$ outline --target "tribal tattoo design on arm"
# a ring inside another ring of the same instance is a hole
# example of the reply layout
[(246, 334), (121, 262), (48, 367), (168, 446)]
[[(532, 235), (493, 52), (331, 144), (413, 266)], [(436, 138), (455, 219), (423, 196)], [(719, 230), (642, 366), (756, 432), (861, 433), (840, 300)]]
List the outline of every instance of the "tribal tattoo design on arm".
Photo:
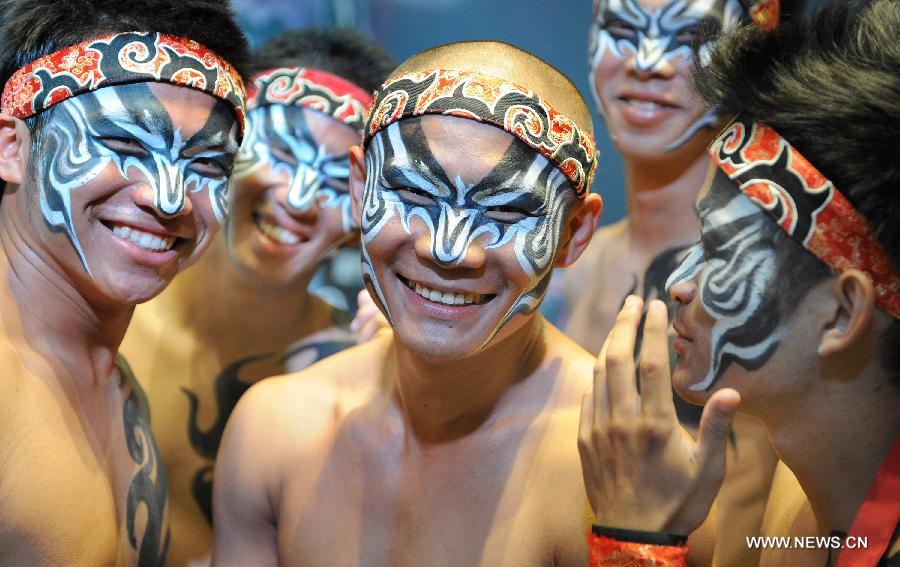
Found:
[(332, 155), (327, 152), (325, 146), (315, 140), (300, 107), (275, 104), (255, 108), (249, 114), (248, 130), (235, 165), (235, 178), (248, 175), (267, 164), (275, 173), (281, 173), (289, 179), (287, 205), (296, 211), (307, 211), (320, 195), (325, 198), (319, 204), (324, 208), (340, 208), (344, 232), (349, 232), (358, 228), (352, 216), (349, 188), (350, 166), (349, 154)]
[[(146, 397), (126, 360), (119, 354), (117, 362), (121, 378), (120, 387), (129, 392), (123, 406), (123, 424), (128, 451), (131, 458), (138, 466), (127, 491), (126, 514), (127, 541), (138, 554), (138, 567), (162, 567), (165, 563), (170, 541), (170, 531), (167, 512), (168, 502), (168, 483), (161, 456), (150, 426), (150, 414)], [(137, 532), (137, 517), (146, 518), (142, 535)]]
[[(604, 113), (593, 76), (603, 56), (607, 53), (622, 60), (632, 56), (635, 69), (645, 73), (656, 73), (663, 65), (680, 61), (689, 64), (695, 49), (699, 49), (701, 61), (705, 60), (717, 37), (722, 33), (738, 25), (747, 18), (747, 11), (738, 0), (673, 0), (658, 9), (646, 8), (637, 0), (601, 0), (589, 34), (589, 63), (592, 77), (589, 81), (598, 113)], [(703, 128), (713, 126), (719, 119), (711, 110), (695, 122), (677, 139), (667, 146), (665, 151), (672, 151), (680, 147)]]
[(779, 329), (784, 317), (784, 309), (779, 299), (780, 292), (775, 280), (781, 262), (772, 238), (775, 227), (762, 210), (736, 189), (721, 170), (717, 170), (711, 190), (699, 203), (698, 212), (701, 222), (701, 241), (690, 249), (687, 256), (669, 278), (666, 285), (669, 290), (680, 282), (690, 280), (700, 274), (698, 285), (700, 302), (715, 322), (710, 337), (711, 348), (709, 369), (703, 379), (690, 387), (694, 390), (706, 391), (713, 387), (733, 362), (750, 371), (760, 369), (777, 349), (781, 338)]
[(51, 110), (52, 114), (40, 132), (40, 158), (35, 158), (40, 204), (44, 220), (51, 230), (66, 234), (88, 273), (92, 272), (76, 233), (71, 200), (72, 193), (96, 178), (112, 163), (124, 180), (132, 181), (135, 175), (142, 175), (153, 187), (155, 212), (164, 218), (176, 216), (184, 209), (186, 192), (197, 193), (207, 190), (216, 219), (221, 223), (227, 211), (227, 188), (233, 158), (237, 151), (238, 124), (230, 106), (217, 100), (203, 128), (188, 139), (184, 139), (161, 103), (149, 88), (148, 82), (99, 89), (62, 102)]
[[(374, 136), (366, 154), (367, 176), (361, 223), (363, 271), (364, 280), (371, 285), (389, 320), (391, 315), (373, 269), (367, 246), (388, 222), (397, 220), (407, 234), (412, 234), (411, 221), (420, 220), (429, 230), (431, 256), (434, 262), (443, 266), (452, 266), (461, 262), (476, 239), (480, 238), (485, 251), (511, 246), (520, 267), (530, 280), (482, 345), (486, 345), (506, 322), (517, 314), (529, 314), (536, 311), (548, 287), (552, 266), (568, 215), (576, 198), (572, 187), (564, 175), (546, 158), (517, 140), (513, 141), (497, 165), (478, 183), (466, 184), (458, 177), (451, 181), (431, 151), (419, 119), (408, 119), (390, 125)], [(401, 189), (418, 197), (413, 201), (400, 195)]]

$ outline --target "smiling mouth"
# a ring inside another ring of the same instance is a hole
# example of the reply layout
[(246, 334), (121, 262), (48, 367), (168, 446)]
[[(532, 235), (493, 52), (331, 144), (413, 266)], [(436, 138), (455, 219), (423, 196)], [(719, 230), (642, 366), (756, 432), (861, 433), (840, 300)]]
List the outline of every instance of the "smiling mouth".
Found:
[(298, 244), (304, 240), (298, 235), (264, 218), (257, 213), (253, 213), (253, 220), (258, 230), (267, 237), (279, 244), (290, 246)]
[(627, 97), (620, 97), (619, 100), (627, 105), (641, 110), (650, 111), (660, 109), (668, 109), (677, 108), (674, 106), (663, 102)]
[(497, 296), (492, 294), (459, 293), (435, 290), (421, 284), (405, 278), (397, 274), (398, 279), (411, 290), (426, 300), (445, 305), (456, 306), (479, 305), (486, 303)]
[(172, 236), (163, 236), (138, 229), (132, 226), (125, 225), (120, 223), (112, 223), (106, 226), (111, 229), (112, 233), (117, 237), (135, 244), (145, 250), (153, 252), (165, 252), (171, 249), (180, 238)]

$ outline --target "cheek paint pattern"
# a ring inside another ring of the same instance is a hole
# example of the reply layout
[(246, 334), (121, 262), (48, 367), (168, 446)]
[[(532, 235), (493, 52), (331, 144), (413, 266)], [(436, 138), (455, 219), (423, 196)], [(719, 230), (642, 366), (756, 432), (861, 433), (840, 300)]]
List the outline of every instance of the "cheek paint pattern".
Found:
[[(697, 28), (714, 36), (737, 26), (746, 18), (746, 11), (738, 0), (673, 0), (660, 9), (646, 9), (636, 0), (601, 0), (601, 6), (594, 19), (589, 36), (589, 83), (598, 113), (604, 114), (600, 96), (596, 89), (595, 74), (603, 56), (607, 53), (621, 60), (634, 57), (633, 64), (636, 70), (646, 73), (656, 73), (665, 65), (690, 60), (693, 54), (693, 34), (684, 32)], [(717, 122), (717, 117), (711, 110), (693, 123), (674, 141), (665, 147), (666, 152), (673, 151), (684, 144), (703, 128), (711, 126)], [(714, 43), (707, 42), (699, 46), (701, 61), (706, 61)]]
[(710, 334), (710, 366), (705, 376), (690, 388), (695, 391), (708, 390), (714, 386), (733, 362), (750, 371), (757, 370), (767, 362), (779, 345), (782, 318), (775, 281), (778, 257), (770, 239), (765, 215), (743, 195), (736, 195), (725, 201), (715, 187), (700, 205), (703, 222), (701, 243), (694, 246), (681, 264), (672, 274), (666, 284), (668, 292), (675, 284), (693, 279), (699, 274), (699, 300), (715, 322)]
[(297, 211), (307, 211), (320, 196), (319, 206), (326, 208), (339, 208), (341, 212), (342, 226), (345, 232), (350, 232), (358, 228), (353, 218), (349, 192), (339, 191), (325, 183), (330, 180), (349, 184), (350, 167), (349, 154), (333, 155), (327, 153), (325, 146), (316, 142), (311, 133), (300, 109), (279, 105), (271, 105), (253, 109), (249, 114), (249, 127), (235, 165), (236, 178), (247, 176), (267, 164), (275, 173), (279, 173), (289, 178), (289, 184), (286, 205)]
[[(479, 183), (467, 186), (458, 178), (451, 182), (431, 155), (424, 160), (412, 157), (408, 148), (428, 148), (421, 130), (394, 123), (374, 138), (366, 154), (367, 178), (362, 214), (362, 251), (364, 280), (372, 286), (390, 321), (390, 313), (369, 256), (368, 245), (388, 222), (397, 218), (406, 234), (412, 235), (411, 222), (420, 219), (429, 230), (431, 258), (442, 266), (454, 266), (463, 261), (475, 240), (481, 238), (485, 251), (511, 245), (519, 266), (529, 277), (528, 283), (484, 342), (485, 345), (507, 321), (517, 314), (529, 314), (536, 310), (547, 289), (552, 265), (568, 213), (576, 196), (564, 175), (545, 158), (517, 143), (512, 145), (498, 166)], [(524, 193), (541, 202), (539, 209), (515, 222), (500, 222), (489, 217), (489, 210), (514, 206)], [(414, 204), (403, 200), (395, 189), (410, 187), (428, 194), (433, 202), (427, 205)], [(386, 163), (398, 172), (402, 186), (395, 184), (393, 189), (386, 186), (385, 175)]]
[[(183, 211), (187, 187), (192, 187), (192, 193), (208, 189), (214, 213), (220, 222), (224, 219), (227, 199), (227, 174), (213, 179), (190, 170), (196, 159), (221, 156), (221, 152), (199, 153), (186, 160), (180, 153), (203, 135), (205, 129), (214, 131), (207, 138), (210, 143), (221, 142), (227, 132), (212, 118), (218, 109), (214, 110), (207, 125), (190, 140), (184, 140), (177, 129), (172, 129), (170, 122), (158, 129), (159, 122), (167, 122), (167, 112), (144, 84), (101, 89), (60, 103), (53, 115), (41, 130), (43, 158), (37, 165), (40, 204), (43, 216), (50, 229), (67, 235), (87, 272), (92, 273), (74, 228), (71, 193), (93, 180), (110, 164), (114, 164), (124, 180), (131, 180), (127, 172), (136, 170), (153, 186), (154, 206), (160, 216), (171, 217)], [(107, 138), (125, 139), (141, 144), (140, 155), (127, 155), (110, 149), (101, 140)], [(237, 123), (232, 116), (232, 128), (228, 134), (231, 144), (236, 152)], [(127, 119), (129, 115), (143, 118), (157, 127), (148, 129), (141, 122)]]

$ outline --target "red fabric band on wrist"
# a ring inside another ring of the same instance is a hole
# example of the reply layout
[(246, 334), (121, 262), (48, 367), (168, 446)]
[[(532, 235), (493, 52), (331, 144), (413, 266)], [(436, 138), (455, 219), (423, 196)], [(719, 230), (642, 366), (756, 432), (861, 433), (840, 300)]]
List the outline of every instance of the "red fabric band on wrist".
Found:
[(858, 269), (868, 274), (874, 285), (877, 304), (894, 318), (900, 319), (900, 276), (893, 267), (891, 260), (866, 220), (836, 187), (784, 138), (771, 128), (761, 123), (739, 117), (718, 135), (708, 150), (719, 168), (737, 185), (739, 189), (773, 219), (784, 231), (825, 264), (840, 272), (850, 269)]
[(197, 89), (229, 103), (234, 109), (242, 130), (245, 124), (245, 89), (241, 77), (229, 63), (199, 43), (189, 39), (153, 32), (128, 32), (107, 35), (72, 46), (39, 58), (15, 72), (4, 87), (0, 107), (3, 112), (21, 119), (29, 118), (67, 99), (104, 87), (143, 82), (161, 82)]
[(687, 546), (664, 546), (626, 542), (619, 541), (614, 539), (589, 533), (588, 537), (589, 553), (589, 567), (686, 567)]
[(327, 115), (352, 127), (362, 133), (367, 109), (373, 100), (371, 93), (347, 80), (328, 72), (298, 67), (285, 67), (263, 71), (254, 76), (253, 83), (248, 92), (248, 111), (259, 107), (276, 104), (305, 107)]
[(579, 199), (590, 190), (596, 165), (597, 153), (593, 135), (583, 130), (531, 90), (500, 78), (478, 72), (436, 69), (402, 75), (387, 82), (377, 94), (367, 120), (364, 141), (365, 148), (377, 132), (404, 118), (427, 115), (447, 115), (469, 119), (501, 128), (544, 156), (565, 175)]

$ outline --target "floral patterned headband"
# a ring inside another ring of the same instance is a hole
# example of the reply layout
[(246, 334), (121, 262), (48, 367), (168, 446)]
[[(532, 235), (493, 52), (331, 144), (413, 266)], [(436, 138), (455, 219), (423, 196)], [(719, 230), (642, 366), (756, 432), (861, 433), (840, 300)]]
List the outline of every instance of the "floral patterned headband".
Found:
[(127, 32), (107, 35), (72, 46), (39, 58), (15, 72), (4, 87), (0, 104), (0, 111), (21, 119), (29, 118), (67, 99), (104, 87), (142, 82), (163, 82), (195, 89), (205, 92), (230, 104), (234, 109), (242, 129), (245, 123), (245, 92), (242, 78), (229, 63), (196, 41), (155, 32)]
[(566, 176), (578, 197), (582, 197), (590, 190), (596, 166), (597, 154), (593, 135), (579, 128), (572, 120), (557, 111), (533, 91), (500, 78), (478, 72), (437, 69), (405, 74), (388, 81), (377, 93), (368, 118), (364, 134), (365, 147), (377, 132), (404, 118), (432, 114), (462, 117), (498, 127), (506, 131), (546, 157)]
[(825, 264), (840, 272), (853, 268), (866, 272), (874, 282), (877, 304), (894, 318), (900, 319), (900, 277), (893, 267), (889, 257), (866, 220), (836, 187), (775, 130), (761, 123), (738, 117), (711, 144), (709, 151), (719, 168), (737, 185), (739, 189), (772, 218), (784, 231)]
[(343, 78), (325, 71), (296, 67), (285, 67), (266, 70), (255, 75), (248, 93), (248, 110), (274, 104), (301, 106), (320, 112), (348, 125), (362, 133), (364, 126), (366, 110), (372, 101), (372, 95), (364, 89)]

